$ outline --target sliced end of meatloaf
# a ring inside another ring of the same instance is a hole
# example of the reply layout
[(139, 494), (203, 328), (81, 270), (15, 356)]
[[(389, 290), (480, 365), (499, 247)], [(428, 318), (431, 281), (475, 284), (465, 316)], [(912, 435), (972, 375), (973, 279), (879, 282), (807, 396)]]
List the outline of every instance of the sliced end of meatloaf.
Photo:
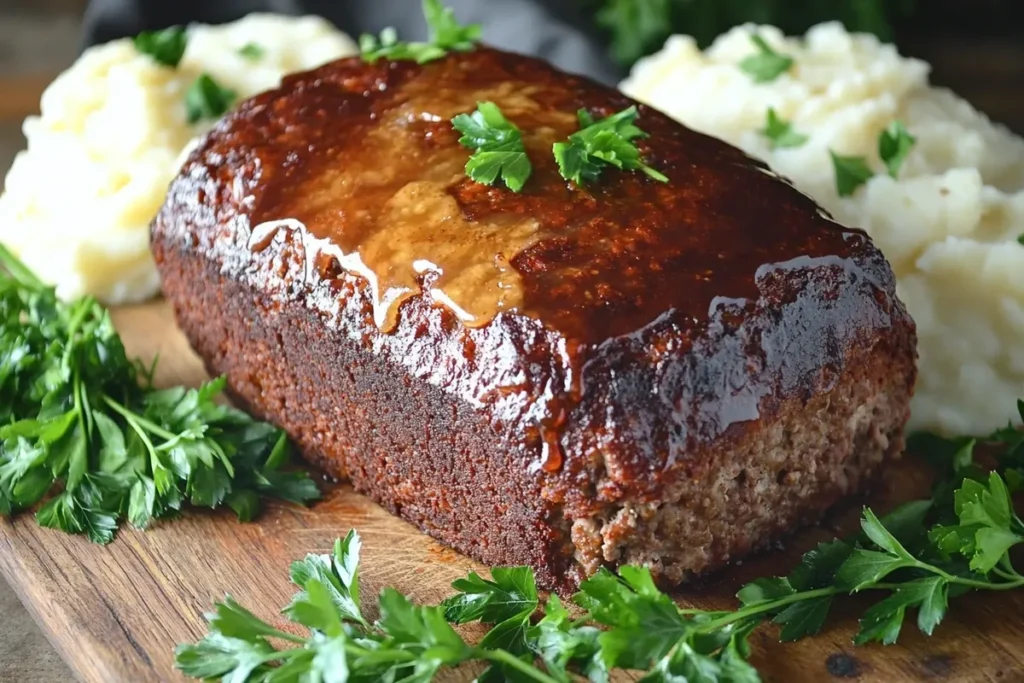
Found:
[[(671, 178), (668, 184), (609, 168), (597, 183), (581, 188), (561, 179), (550, 153), (551, 141), (573, 132), (577, 107), (604, 116), (634, 103), (620, 94), (528, 58), (482, 48), (425, 65), (344, 60), (287, 79), (281, 87), (250, 100), (219, 123), (188, 158), (152, 227), (152, 249), (180, 325), (212, 373), (226, 374), (232, 394), (251, 411), (284, 427), (308, 459), (437, 538), (490, 565), (531, 565), (543, 586), (569, 591), (600, 567), (642, 562), (667, 585), (712, 570), (818, 517), (899, 453), (915, 375), (915, 327), (897, 298), (891, 269), (863, 232), (837, 226), (809, 199), (733, 147), (684, 128), (655, 111), (639, 107), (645, 159)], [(446, 119), (483, 98), (494, 100), (521, 129), (535, 170), (522, 194), (470, 182), (461, 170), (468, 155)]]

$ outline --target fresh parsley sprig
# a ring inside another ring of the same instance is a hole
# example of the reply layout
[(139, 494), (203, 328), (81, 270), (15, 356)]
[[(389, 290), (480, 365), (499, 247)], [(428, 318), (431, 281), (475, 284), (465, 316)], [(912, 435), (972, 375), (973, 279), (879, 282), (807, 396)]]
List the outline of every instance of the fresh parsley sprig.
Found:
[(759, 131), (771, 144), (773, 148), (793, 148), (802, 146), (806, 143), (809, 137), (796, 131), (791, 122), (781, 118), (773, 107), (769, 107), (766, 114), (766, 123), (765, 128)]
[(764, 83), (771, 82), (790, 70), (794, 63), (794, 59), (773, 49), (760, 35), (755, 33), (750, 35), (752, 42), (758, 51), (740, 61), (739, 68), (750, 77), (756, 83)]
[(425, 42), (410, 42), (400, 41), (394, 28), (385, 28), (378, 37), (371, 34), (360, 35), (359, 44), (362, 58), (369, 63), (374, 63), (380, 59), (395, 60), (410, 60), (422, 64), (442, 58), (450, 52), (465, 52), (473, 50), (481, 35), (481, 25), (473, 24), (464, 26), (458, 23), (451, 8), (444, 7), (439, 0), (423, 0), (422, 9), (429, 31), (429, 40)]
[(668, 177), (641, 161), (640, 153), (634, 141), (649, 136), (635, 124), (638, 114), (636, 105), (596, 121), (586, 109), (580, 109), (577, 114), (580, 130), (570, 135), (567, 141), (554, 143), (553, 150), (562, 177), (579, 185), (596, 181), (604, 169), (611, 166), (624, 170), (640, 170), (653, 179), (662, 182), (668, 182)]
[(158, 63), (175, 69), (181, 61), (187, 46), (188, 38), (186, 29), (181, 26), (174, 26), (163, 30), (140, 32), (133, 40), (134, 46), (140, 53), (148, 55)]
[[(354, 531), (335, 543), (333, 555), (308, 555), (304, 561), (293, 563), (290, 577), (300, 590), (283, 613), (292, 622), (307, 629), (304, 635), (283, 631), (259, 619), (228, 596), (207, 618), (210, 632), (199, 644), (179, 646), (176, 651), (176, 665), (184, 674), (195, 678), (243, 683), (247, 681), (276, 682), (305, 680), (328, 681), (430, 681), (439, 670), (472, 661), (484, 661), (517, 672), (520, 680), (554, 683), (561, 682), (504, 648), (467, 644), (445, 618), (445, 606), (416, 607), (394, 589), (384, 589), (378, 599), (380, 618), (371, 624), (362, 613), (358, 568), (361, 541)], [(507, 612), (505, 605), (481, 605), (478, 613), (501, 616)], [(517, 601), (537, 604), (536, 588), (529, 595), (517, 596)], [(491, 599), (485, 595), (475, 600), (484, 604)], [(277, 649), (270, 639), (288, 645)]]
[[(877, 144), (879, 156), (892, 178), (896, 178), (899, 171), (916, 141), (900, 121), (894, 121), (889, 127), (880, 133)], [(861, 156), (846, 156), (830, 151), (834, 169), (837, 193), (841, 197), (852, 196), (860, 186), (864, 184), (875, 175), (865, 158)]]
[(896, 120), (885, 130), (880, 135), (878, 141), (878, 155), (885, 165), (891, 177), (896, 178), (901, 167), (917, 139), (911, 135), (900, 121)]
[(864, 184), (875, 175), (868, 164), (866, 159), (860, 156), (842, 155), (830, 150), (835, 176), (836, 190), (839, 197), (848, 197), (853, 195), (860, 186)]
[[(209, 616), (210, 632), (200, 643), (177, 648), (177, 666), (189, 676), (239, 683), (308, 680), (429, 682), (442, 669), (476, 661), (489, 665), (479, 681), (607, 682), (613, 669), (647, 671), (644, 682), (697, 681), (708, 683), (754, 683), (761, 679), (749, 662), (751, 632), (768, 621), (780, 626), (780, 640), (793, 641), (820, 632), (834, 599), (866, 590), (886, 595), (863, 614), (855, 643), (896, 642), (909, 611), (916, 611), (917, 628), (929, 636), (945, 617), (950, 600), (975, 591), (1005, 591), (1024, 587), (1024, 578), (1013, 565), (1010, 553), (1024, 543), (1024, 524), (1011, 505), (1010, 492), (1024, 486), (1024, 433), (1008, 426), (985, 440), (997, 448), (997, 470), (986, 473), (973, 461), (974, 440), (946, 441), (932, 437), (925, 444), (948, 476), (940, 477), (929, 500), (909, 502), (882, 518), (865, 507), (859, 535), (820, 544), (806, 554), (788, 576), (758, 579), (740, 588), (737, 609), (714, 611), (682, 609), (656, 587), (648, 569), (625, 565), (616, 576), (605, 569), (583, 582), (573, 601), (581, 611), (572, 614), (555, 595), (542, 603), (529, 568), (494, 568), (490, 580), (473, 573), (452, 583), (457, 593), (436, 607), (415, 607), (393, 589), (384, 589), (379, 598), (380, 619), (371, 625), (361, 612), (358, 573), (359, 536), (353, 532), (335, 544), (333, 556), (312, 555), (292, 566), (291, 577), (300, 590), (283, 614), (308, 631), (300, 637), (267, 624), (228, 598)], [(479, 622), (491, 627), (476, 646), (466, 643), (449, 625)], [(1017, 404), (1024, 420), (1024, 401)], [(271, 641), (288, 644), (279, 650)]]
[(513, 192), (520, 192), (532, 172), (532, 166), (526, 154), (520, 130), (505, 118), (498, 106), (491, 102), (479, 102), (477, 110), (469, 114), (459, 114), (452, 119), (452, 126), (462, 134), (459, 141), (463, 146), (475, 150), (468, 160), (465, 168), (467, 176), (473, 180), (488, 185), (493, 185), (499, 177)]
[[(184, 99), (187, 123), (193, 125), (204, 119), (216, 119), (226, 113), (237, 99), (237, 92), (220, 85), (208, 74), (202, 73), (186, 90)], [(149, 55), (158, 63), (174, 68), (179, 65), (187, 47), (188, 37), (186, 29), (178, 25), (161, 31), (148, 31), (138, 34), (133, 40), (136, 49), (141, 53)], [(239, 50), (239, 54), (247, 59), (255, 60), (261, 57), (263, 53), (262, 47), (254, 43), (248, 43)]]
[(237, 94), (234, 90), (220, 86), (210, 75), (203, 73), (195, 80), (186, 92), (185, 101), (188, 124), (194, 124), (204, 119), (216, 119), (226, 113), (237, 99)]
[(136, 528), (146, 528), (153, 520), (174, 516), (186, 502), (202, 507), (230, 506), (243, 521), (255, 517), (262, 497), (276, 497), (301, 503), (318, 498), (317, 488), (305, 473), (281, 470), (289, 455), (288, 441), (281, 431), (215, 400), (225, 385), (221, 378), (196, 389), (175, 388), (155, 391), (149, 384), (152, 368), (142, 371), (128, 359), (107, 311), (90, 296), (65, 304), (9, 251), (0, 244), (0, 515), (12, 515), (50, 497), (35, 514), (40, 525), (85, 535), (99, 544), (109, 542), (125, 518)]
[(254, 61), (258, 60), (264, 56), (265, 52), (264, 48), (259, 44), (255, 42), (249, 42), (238, 49), (238, 54), (246, 59)]

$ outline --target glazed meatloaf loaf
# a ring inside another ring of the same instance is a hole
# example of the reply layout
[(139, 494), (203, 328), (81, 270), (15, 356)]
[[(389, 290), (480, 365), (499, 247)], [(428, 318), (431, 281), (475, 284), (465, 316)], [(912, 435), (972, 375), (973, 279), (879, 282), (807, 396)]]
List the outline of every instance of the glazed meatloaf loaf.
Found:
[[(152, 247), (179, 324), (212, 373), (226, 374), (233, 395), (252, 412), (287, 429), (306, 458), (446, 544), (490, 565), (530, 565), (543, 586), (568, 591), (603, 565), (644, 564), (666, 585), (721, 566), (811, 520), (862, 485), (901, 449), (915, 373), (915, 333), (886, 262), (864, 233), (833, 223), (812, 201), (740, 151), (639, 106), (640, 152), (669, 182), (609, 167), (596, 181), (580, 187), (561, 178), (551, 147), (578, 129), (577, 109), (601, 118), (636, 103), (617, 92), (523, 56), (482, 48), (424, 63), (346, 59), (286, 79), (280, 87), (245, 102), (217, 125), (188, 157), (152, 227)], [(533, 172), (521, 193), (472, 181), (464, 172), (470, 150), (460, 145), (450, 119), (492, 101), (521, 131)]]

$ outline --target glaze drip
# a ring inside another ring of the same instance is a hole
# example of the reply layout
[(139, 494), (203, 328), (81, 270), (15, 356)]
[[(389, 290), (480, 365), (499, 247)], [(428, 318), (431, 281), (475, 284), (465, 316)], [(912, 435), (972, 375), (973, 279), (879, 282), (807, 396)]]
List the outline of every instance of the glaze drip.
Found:
[[(367, 65), (354, 58), (293, 78), (302, 94), (302, 109), (290, 111), (291, 83), (261, 99), (253, 119), (266, 118), (267, 142), (252, 145), (262, 176), (255, 189), (249, 217), (255, 249), (278, 227), (301, 228), (308, 264), (332, 256), (343, 269), (367, 279), (373, 294), (374, 321), (383, 332), (394, 330), (402, 302), (425, 293), (469, 327), (483, 327), (501, 312), (514, 312), (536, 319), (575, 344), (588, 346), (640, 330), (670, 310), (685, 328), (707, 325), (710, 305), (717, 299), (756, 301), (762, 295), (760, 277), (768, 269), (823, 259), (847, 269), (857, 267), (851, 257), (862, 249), (864, 236), (823, 218), (817, 205), (742, 152), (679, 126), (656, 111), (641, 106), (637, 124), (651, 135), (639, 143), (642, 156), (671, 180), (664, 185), (639, 174), (608, 169), (597, 183), (580, 188), (561, 178), (550, 147), (577, 129), (576, 111), (582, 107), (598, 118), (635, 104), (625, 96), (600, 94), (584, 78), (537, 79), (531, 61), (483, 48), (471, 60), (454, 56), (424, 65), (396, 62)], [(534, 171), (522, 193), (469, 181), (463, 170), (471, 151), (461, 146), (449, 119), (492, 100), (520, 130)], [(287, 125), (277, 125), (276, 111), (287, 111)]]

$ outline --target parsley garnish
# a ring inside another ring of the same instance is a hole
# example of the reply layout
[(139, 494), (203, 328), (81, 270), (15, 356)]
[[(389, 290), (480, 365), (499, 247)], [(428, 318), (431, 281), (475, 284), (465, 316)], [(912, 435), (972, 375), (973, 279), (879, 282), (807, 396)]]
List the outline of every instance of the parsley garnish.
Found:
[(154, 520), (174, 516), (186, 502), (205, 507), (229, 506), (245, 521), (256, 515), (261, 497), (277, 497), (302, 503), (317, 498), (317, 488), (304, 472), (281, 471), (290, 451), (284, 432), (216, 401), (225, 383), (219, 378), (198, 389), (174, 388), (154, 391), (149, 385), (152, 369), (142, 373), (127, 357), (107, 311), (90, 296), (66, 304), (58, 300), (53, 289), (43, 285), (15, 256), (0, 244), (0, 515), (12, 515), (55, 493), (35, 514), (40, 525), (85, 535), (97, 543), (108, 543), (124, 520), (141, 529)]
[(399, 41), (395, 29), (390, 27), (382, 30), (379, 37), (368, 34), (361, 35), (359, 41), (361, 57), (368, 63), (373, 63), (382, 58), (390, 60), (411, 60), (421, 64), (441, 58), (450, 52), (465, 52), (473, 50), (481, 34), (481, 27), (477, 24), (462, 26), (456, 20), (452, 9), (444, 7), (439, 0), (423, 0), (422, 9), (429, 31), (429, 40), (425, 42), (407, 42)]
[(179, 26), (175, 26), (164, 30), (154, 31), (145, 31), (138, 34), (133, 40), (135, 48), (141, 53), (151, 56), (156, 62), (173, 68), (178, 66), (184, 54), (188, 39), (186, 28)]
[(775, 51), (762, 37), (756, 34), (751, 34), (751, 40), (758, 50), (758, 52), (742, 60), (739, 66), (741, 70), (750, 76), (755, 83), (764, 83), (773, 81), (791, 68), (794, 62), (793, 58)]
[(1022, 245), (1024, 245), (1024, 234), (1021, 234), (1017, 239), (1018, 243)]
[(807, 135), (801, 134), (795, 130), (790, 122), (780, 118), (774, 108), (768, 107), (765, 128), (760, 131), (772, 144), (772, 148), (789, 148), (802, 146), (809, 139)]
[(228, 111), (237, 97), (237, 93), (230, 89), (221, 87), (212, 77), (204, 73), (197, 78), (186, 92), (185, 100), (188, 123), (194, 124), (203, 119), (214, 119), (218, 118)]
[[(490, 667), (477, 679), (566, 683), (577, 680), (607, 681), (612, 669), (647, 671), (647, 681), (757, 682), (761, 679), (749, 662), (751, 632), (769, 621), (780, 626), (779, 639), (790, 642), (820, 632), (835, 598), (869, 590), (885, 595), (863, 614), (855, 643), (896, 642), (908, 612), (915, 611), (917, 628), (929, 636), (944, 619), (950, 599), (975, 591), (1002, 591), (1024, 587), (1024, 577), (1015, 568), (1009, 554), (1024, 543), (1024, 523), (1014, 512), (1009, 494), (1024, 485), (1024, 433), (1009, 427), (989, 437), (992, 446), (1001, 446), (998, 470), (985, 474), (973, 461), (974, 440), (946, 442), (931, 436), (931, 454), (951, 473), (936, 484), (932, 499), (910, 502), (881, 518), (865, 507), (858, 536), (819, 544), (785, 577), (759, 578), (738, 591), (739, 606), (731, 611), (683, 610), (657, 588), (648, 569), (624, 565), (616, 575), (605, 569), (583, 582), (573, 601), (583, 612), (572, 617), (555, 595), (542, 604), (530, 568), (493, 568), (490, 580), (473, 573), (452, 583), (456, 593), (438, 606), (415, 606), (393, 589), (384, 589), (377, 602), (381, 618), (371, 624), (362, 612), (358, 570), (360, 541), (355, 531), (335, 543), (333, 555), (311, 555), (291, 566), (291, 578), (300, 590), (283, 612), (293, 623), (308, 630), (301, 635), (277, 630), (228, 597), (208, 617), (210, 633), (198, 644), (178, 646), (176, 664), (187, 676), (238, 683), (277, 680), (427, 681), (444, 669), (479, 661)], [(477, 645), (468, 644), (449, 624), (484, 623), (490, 628)], [(270, 638), (289, 645), (277, 650)], [(1024, 419), (1024, 400), (1017, 407)]]
[(463, 26), (458, 23), (451, 8), (444, 7), (439, 0), (423, 0), (422, 9), (429, 31), (431, 43), (448, 51), (466, 52), (473, 50), (481, 35), (481, 27), (477, 24)]
[(899, 170), (916, 141), (916, 140), (899, 121), (894, 121), (887, 129), (880, 134), (878, 142), (878, 152), (881, 159), (885, 164), (891, 177), (896, 178)]
[(506, 119), (498, 107), (493, 102), (479, 102), (477, 110), (470, 114), (459, 114), (452, 119), (452, 126), (464, 135), (458, 141), (465, 147), (476, 150), (470, 157), (465, 167), (466, 173), (473, 181), (493, 186), (499, 175), (509, 189), (519, 192), (531, 174), (532, 168), (524, 148), (520, 130)]
[(238, 50), (239, 55), (251, 60), (257, 60), (262, 57), (265, 53), (264, 49), (258, 44), (253, 42), (249, 42)]
[(835, 172), (835, 179), (837, 192), (840, 197), (847, 197), (852, 195), (858, 188), (869, 180), (874, 174), (868, 166), (864, 157), (840, 155), (830, 150), (832, 160)]
[[(894, 121), (887, 129), (880, 134), (878, 141), (878, 150), (880, 158), (886, 166), (891, 177), (895, 178), (906, 157), (916, 141), (899, 121)], [(864, 157), (856, 156), (843, 156), (830, 151), (835, 171), (837, 192), (840, 197), (850, 196), (862, 185), (874, 176)]]
[(633, 140), (648, 136), (634, 123), (639, 114), (635, 105), (595, 122), (591, 115), (583, 108), (577, 112), (580, 129), (565, 141), (553, 144), (553, 152), (562, 177), (579, 185), (596, 181), (606, 166), (613, 166), (623, 170), (641, 170), (650, 177), (661, 182), (668, 182), (668, 178), (661, 173), (642, 162), (639, 151)]

